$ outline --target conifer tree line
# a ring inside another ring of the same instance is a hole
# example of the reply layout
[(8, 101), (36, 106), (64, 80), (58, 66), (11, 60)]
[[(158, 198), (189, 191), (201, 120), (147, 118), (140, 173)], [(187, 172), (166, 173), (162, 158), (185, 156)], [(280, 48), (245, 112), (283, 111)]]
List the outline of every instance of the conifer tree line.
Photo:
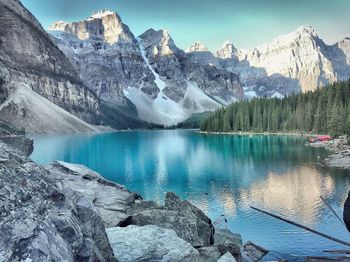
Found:
[(212, 113), (201, 121), (200, 128), (202, 131), (215, 132), (295, 132), (310, 132), (320, 134), (328, 134), (335, 135), (350, 134), (350, 80), (332, 84), (322, 88), (317, 89), (316, 91), (292, 95), (281, 99), (277, 98), (255, 98), (251, 100), (244, 100), (236, 102), (225, 108), (222, 108)]

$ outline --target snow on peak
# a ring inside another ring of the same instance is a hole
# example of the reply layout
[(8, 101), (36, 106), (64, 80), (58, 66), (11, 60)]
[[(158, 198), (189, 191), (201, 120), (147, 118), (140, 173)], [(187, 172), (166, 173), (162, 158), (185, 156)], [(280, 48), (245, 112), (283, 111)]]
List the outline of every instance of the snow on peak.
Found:
[(55, 31), (64, 31), (66, 26), (68, 25), (68, 23), (64, 21), (58, 21), (54, 23), (50, 26), (49, 26), (48, 30)]
[(234, 57), (237, 50), (232, 42), (228, 40), (229, 41), (225, 41), (221, 48), (221, 49), (216, 52), (216, 56), (223, 59), (233, 58)]
[(104, 10), (100, 10), (93, 13), (89, 18), (94, 19), (100, 19), (106, 16), (115, 14), (116, 13), (108, 9), (102, 9)]
[(304, 26), (300, 26), (299, 28), (296, 28), (298, 29), (294, 32), (302, 34), (304, 33), (312, 35), (316, 35), (316, 32), (312, 26), (308, 25), (302, 25)]
[(222, 48), (225, 48), (230, 46), (234, 47), (234, 43), (233, 45), (232, 41), (228, 40), (224, 42), (222, 46)]
[(191, 46), (191, 47), (186, 50), (186, 52), (206, 52), (210, 51), (208, 49), (202, 42), (198, 41), (196, 43)]

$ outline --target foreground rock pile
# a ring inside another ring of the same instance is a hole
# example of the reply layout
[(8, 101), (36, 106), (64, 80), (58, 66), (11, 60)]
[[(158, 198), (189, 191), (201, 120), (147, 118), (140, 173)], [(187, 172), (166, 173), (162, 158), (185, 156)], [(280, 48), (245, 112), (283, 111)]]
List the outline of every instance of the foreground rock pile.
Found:
[(0, 142), (0, 248), (0, 261), (115, 261), (111, 247), (104, 229), (104, 224), (94, 204), (82, 194), (67, 187), (59, 188), (47, 170), (31, 161), (21, 153), (5, 143)]
[(143, 201), (140, 196), (125, 189), (125, 187), (106, 180), (95, 172), (83, 166), (56, 161), (45, 168), (34, 163), (19, 150), (5, 143), (0, 141), (0, 261), (210, 261), (256, 261), (266, 254), (253, 245), (243, 248), (241, 236), (224, 229), (215, 229), (210, 219), (200, 210), (187, 201), (183, 201), (173, 193), (167, 193), (163, 206), (151, 201)]

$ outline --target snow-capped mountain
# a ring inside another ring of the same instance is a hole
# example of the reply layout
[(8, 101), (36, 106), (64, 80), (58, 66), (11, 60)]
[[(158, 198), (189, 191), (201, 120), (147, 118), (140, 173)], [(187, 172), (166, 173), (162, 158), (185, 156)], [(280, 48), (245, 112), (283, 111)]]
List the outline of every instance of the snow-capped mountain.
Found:
[(84, 121), (94, 124), (99, 124), (101, 120), (101, 112), (98, 98), (83, 85), (69, 61), (51, 40), (49, 36), (34, 17), (26, 10), (18, 0), (0, 0), (0, 114), (0, 118), (18, 129), (24, 128), (28, 133), (38, 133), (86, 131), (96, 131), (96, 128)]
[[(95, 13), (85, 20), (73, 23), (68, 23), (60, 21), (52, 25), (49, 29), (53, 39), (69, 59), (86, 85), (98, 95), (101, 100), (118, 105), (136, 106), (138, 117), (143, 120), (154, 123), (166, 125), (173, 125), (185, 120), (194, 113), (214, 110), (235, 100), (243, 98), (243, 91), (237, 75), (223, 68), (217, 63), (208, 63), (208, 59), (195, 59), (189, 52), (188, 54), (176, 46), (168, 31), (150, 29), (138, 37), (134, 36), (127, 25), (123, 24), (119, 16), (115, 13), (108, 10), (104, 10)], [(215, 60), (214, 56), (210, 52), (205, 51)]]
[(208, 49), (202, 42), (199, 41), (195, 43), (190, 47), (185, 51), (187, 52), (206, 52), (210, 51)]
[(303, 92), (311, 91), (335, 81), (348, 79), (350, 76), (350, 64), (348, 59), (349, 55), (349, 39), (345, 39), (333, 46), (328, 46), (324, 42), (310, 26), (302, 26), (295, 31), (286, 35), (281, 36), (268, 43), (256, 48), (248, 50), (239, 50), (234, 47), (232, 43), (225, 43), (222, 49), (215, 54), (221, 61), (222, 66), (240, 75), (240, 79), (244, 87), (245, 91), (252, 95), (263, 96), (263, 95), (272, 96), (275, 94), (289, 94), (302, 91)]

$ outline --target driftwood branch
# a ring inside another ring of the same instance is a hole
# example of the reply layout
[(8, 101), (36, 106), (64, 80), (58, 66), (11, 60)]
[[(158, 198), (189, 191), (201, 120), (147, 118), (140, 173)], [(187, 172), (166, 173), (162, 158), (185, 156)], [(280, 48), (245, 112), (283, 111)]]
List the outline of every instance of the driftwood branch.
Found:
[(321, 199), (332, 212), (343, 225), (345, 225), (344, 221), (341, 219), (335, 211), (325, 199), (321, 196), (320, 197)]
[(280, 220), (308, 231), (333, 241), (344, 245), (350, 247), (350, 243), (347, 242), (333, 237), (323, 233), (315, 230), (306, 226), (302, 225), (290, 220), (286, 219), (274, 214), (268, 212), (252, 206), (249, 206), (253, 209), (259, 212), (263, 213)]

